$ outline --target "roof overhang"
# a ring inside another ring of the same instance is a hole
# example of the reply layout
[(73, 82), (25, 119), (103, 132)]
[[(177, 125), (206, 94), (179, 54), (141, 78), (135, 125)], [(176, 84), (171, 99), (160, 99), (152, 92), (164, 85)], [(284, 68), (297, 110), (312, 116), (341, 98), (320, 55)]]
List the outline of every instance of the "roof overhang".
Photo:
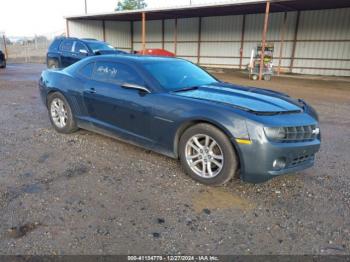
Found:
[[(171, 8), (134, 10), (130, 11), (118, 11), (110, 13), (90, 14), (66, 17), (67, 20), (97, 20), (132, 21), (136, 21), (141, 20), (141, 15), (144, 11), (147, 15), (147, 20), (155, 20), (179, 18), (204, 17), (213, 16), (219, 16), (263, 13), (265, 12), (266, 0), (239, 0), (232, 3), (228, 3), (208, 5), (196, 5)], [(271, 0), (270, 12), (284, 12), (310, 10), (334, 9), (339, 8), (345, 8), (350, 7), (350, 0), (283, 0)]]

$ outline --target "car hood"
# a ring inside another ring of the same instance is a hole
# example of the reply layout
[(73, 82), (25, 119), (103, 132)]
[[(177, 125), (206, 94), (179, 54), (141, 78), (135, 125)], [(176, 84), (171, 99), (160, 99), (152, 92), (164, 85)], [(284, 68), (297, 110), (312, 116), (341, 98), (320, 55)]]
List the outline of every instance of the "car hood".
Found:
[(297, 101), (290, 98), (286, 95), (275, 91), (251, 87), (243, 87), (225, 83), (215, 83), (215, 84), (198, 87), (198, 89), (185, 91), (176, 93), (176, 95), (203, 100), (215, 102), (224, 104), (255, 113), (262, 114), (299, 113), (297, 112), (302, 112), (302, 106)]
[(127, 52), (121, 50), (115, 49), (117, 50), (100, 50), (93, 52), (97, 55), (106, 55), (121, 54), (127, 54)]

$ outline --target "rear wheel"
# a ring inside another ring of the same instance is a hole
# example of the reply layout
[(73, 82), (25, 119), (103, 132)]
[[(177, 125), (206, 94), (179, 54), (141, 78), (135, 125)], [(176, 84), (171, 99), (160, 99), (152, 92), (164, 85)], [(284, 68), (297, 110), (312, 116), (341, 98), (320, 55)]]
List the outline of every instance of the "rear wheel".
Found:
[(47, 67), (50, 69), (54, 69), (59, 68), (59, 63), (57, 59), (49, 59), (47, 63)]
[(224, 184), (233, 178), (237, 170), (238, 163), (235, 151), (228, 137), (221, 131), (212, 125), (203, 123), (204, 124), (198, 124), (186, 130), (181, 137), (179, 146), (181, 162), (187, 174), (195, 180), (208, 185), (220, 185)]
[(48, 108), (49, 112), (50, 120), (55, 129), (60, 133), (71, 133), (77, 130), (77, 126), (72, 113), (71, 108), (68, 102), (64, 96), (61, 93), (55, 92), (48, 97)]

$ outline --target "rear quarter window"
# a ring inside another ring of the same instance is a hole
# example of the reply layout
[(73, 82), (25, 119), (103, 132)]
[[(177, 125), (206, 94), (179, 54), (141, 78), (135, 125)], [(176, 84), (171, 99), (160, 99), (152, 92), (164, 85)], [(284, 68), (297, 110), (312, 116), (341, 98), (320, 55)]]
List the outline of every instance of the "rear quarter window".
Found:
[(93, 62), (91, 63), (90, 63), (86, 65), (79, 69), (79, 75), (80, 75), (85, 78), (89, 78), (89, 80), (92, 76), (94, 69), (94, 67), (95, 63)]
[(144, 82), (142, 78), (133, 68), (127, 65), (119, 63), (109, 62), (97, 62), (95, 68), (93, 79), (99, 81), (112, 83), (120, 85), (120, 84), (127, 83), (131, 84), (144, 85)]

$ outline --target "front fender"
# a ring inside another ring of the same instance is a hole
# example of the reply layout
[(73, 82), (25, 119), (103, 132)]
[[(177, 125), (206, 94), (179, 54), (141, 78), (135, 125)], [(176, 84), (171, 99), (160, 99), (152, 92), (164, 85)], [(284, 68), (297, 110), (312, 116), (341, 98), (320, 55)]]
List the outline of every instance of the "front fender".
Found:
[(241, 116), (236, 116), (230, 112), (230, 114), (221, 113), (210, 111), (208, 110), (205, 114), (198, 112), (193, 111), (191, 112), (187, 112), (185, 117), (180, 120), (177, 124), (177, 130), (175, 136), (174, 135), (173, 149), (175, 156), (178, 157), (178, 144), (181, 136), (185, 131), (189, 127), (199, 123), (208, 123), (216, 127), (226, 134), (227, 137), (232, 141), (235, 148), (238, 149), (234, 138), (249, 138), (246, 122)]

